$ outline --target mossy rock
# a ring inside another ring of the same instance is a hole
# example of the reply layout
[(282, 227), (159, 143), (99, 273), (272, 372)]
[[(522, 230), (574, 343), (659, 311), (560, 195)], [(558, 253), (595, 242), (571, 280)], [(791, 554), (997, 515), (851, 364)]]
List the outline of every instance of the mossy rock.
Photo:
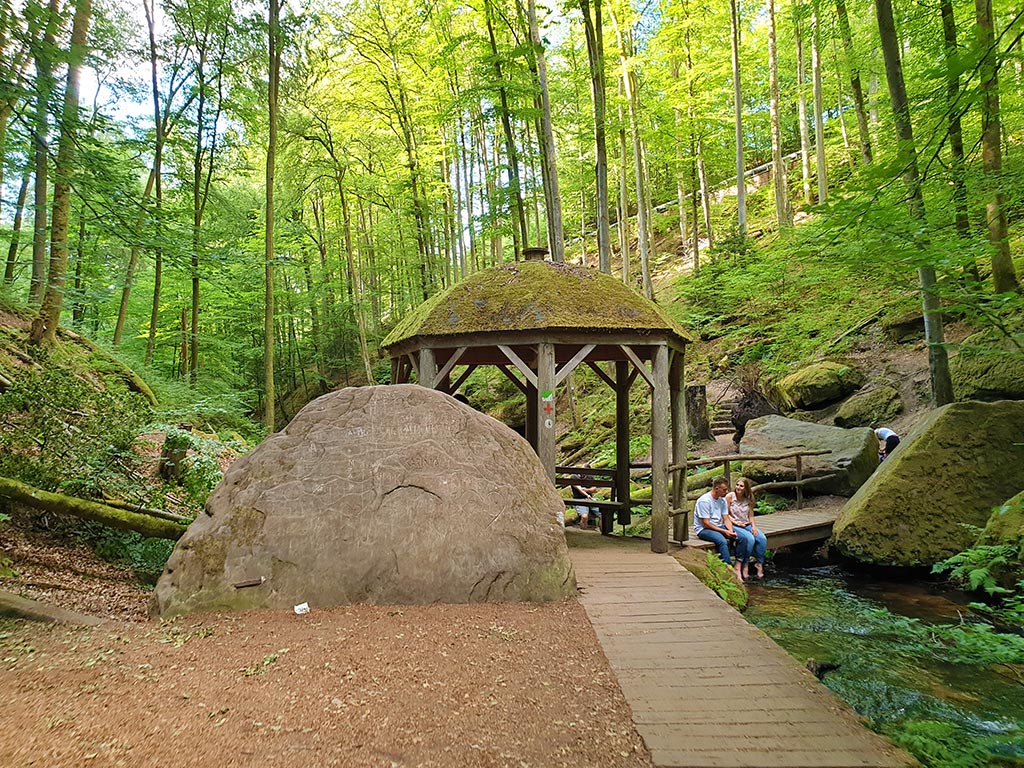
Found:
[(832, 361), (822, 361), (805, 367), (783, 378), (778, 384), (778, 391), (785, 404), (791, 409), (813, 409), (839, 400), (857, 389), (863, 381), (863, 375), (856, 369), (848, 365)]
[(1024, 558), (1024, 492), (1021, 492), (996, 508), (986, 523), (984, 530), (977, 544), (998, 546), (1008, 544), (1016, 547), (1021, 557)]
[(930, 412), (845, 505), (834, 527), (833, 542), (840, 554), (863, 563), (893, 566), (930, 566), (975, 544), (969, 525), (980, 528), (988, 522), (992, 508), (1005, 502), (1007, 492), (1024, 489), (1024, 401), (971, 402), (951, 404)]
[(840, 407), (834, 418), (834, 423), (843, 428), (863, 426), (869, 427), (886, 423), (890, 421), (903, 411), (904, 407), (898, 390), (890, 386), (881, 386), (875, 389), (851, 395)]
[(978, 400), (991, 401), (1003, 399), (1024, 400), (1024, 354), (1009, 339), (995, 331), (987, 331), (967, 337), (961, 345), (960, 353), (950, 360), (950, 372), (956, 400)]

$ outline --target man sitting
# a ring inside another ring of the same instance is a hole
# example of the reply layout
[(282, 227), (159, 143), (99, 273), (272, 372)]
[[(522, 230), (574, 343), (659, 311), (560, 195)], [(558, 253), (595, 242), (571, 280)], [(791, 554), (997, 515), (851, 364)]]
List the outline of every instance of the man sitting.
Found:
[[(578, 504), (574, 506), (578, 516), (580, 528), (584, 530), (587, 529), (590, 516), (593, 515), (596, 526), (600, 518), (600, 508), (596, 506)], [(599, 490), (595, 487), (591, 487), (585, 488), (581, 486), (574, 485), (570, 487), (574, 499), (583, 499), (594, 500), (593, 494)], [(577, 476), (578, 480), (584, 478)]]
[(694, 532), (698, 538), (713, 543), (716, 547), (720, 557), (726, 564), (733, 566), (738, 578), (742, 580), (739, 562), (733, 563), (729, 548), (729, 540), (737, 540), (738, 535), (733, 529), (725, 498), (729, 491), (729, 482), (723, 477), (716, 477), (713, 481), (711, 490), (699, 497), (694, 506)]

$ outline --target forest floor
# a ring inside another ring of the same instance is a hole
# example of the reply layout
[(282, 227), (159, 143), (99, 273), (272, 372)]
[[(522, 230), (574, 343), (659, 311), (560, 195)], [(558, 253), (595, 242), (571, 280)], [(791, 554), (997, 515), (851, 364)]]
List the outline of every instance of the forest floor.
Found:
[(205, 615), (164, 622), (146, 619), (150, 592), (136, 585), (130, 571), (101, 562), (85, 546), (59, 546), (48, 533), (7, 525), (0, 527), (0, 541), (19, 576), (0, 580), (0, 588), (110, 620), (98, 627), (84, 628), (0, 618), (0, 697), (5, 725), (0, 732), (0, 766), (47, 766), (648, 766), (650, 758), (632, 723), (630, 712), (580, 603), (395, 606), (360, 605), (320, 609), (305, 615), (269, 610), (233, 615)]

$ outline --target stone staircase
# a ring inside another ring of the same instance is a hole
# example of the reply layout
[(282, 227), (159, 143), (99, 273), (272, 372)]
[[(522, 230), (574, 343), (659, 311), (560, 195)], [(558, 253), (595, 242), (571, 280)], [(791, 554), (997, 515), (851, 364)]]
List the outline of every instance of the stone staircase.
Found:
[(731, 418), (732, 408), (737, 404), (734, 400), (727, 400), (716, 403), (716, 415), (714, 419), (711, 423), (711, 428), (712, 434), (716, 437), (723, 435), (732, 435), (735, 431)]

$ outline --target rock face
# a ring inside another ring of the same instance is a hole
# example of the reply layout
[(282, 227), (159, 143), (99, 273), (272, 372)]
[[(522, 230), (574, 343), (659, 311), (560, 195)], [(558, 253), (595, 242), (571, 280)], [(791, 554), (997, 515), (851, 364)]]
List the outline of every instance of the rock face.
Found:
[(859, 426), (872, 427), (886, 424), (903, 411), (903, 404), (898, 391), (890, 386), (881, 386), (874, 389), (852, 395), (841, 405), (834, 418), (835, 425), (846, 428)]
[(931, 412), (881, 465), (869, 481), (848, 501), (834, 527), (833, 539), (838, 550), (846, 556), (867, 563), (901, 566), (920, 566), (933, 564), (974, 544), (976, 535), (962, 525), (985, 526), (994, 507), (1003, 503), (1009, 495), (1024, 488), (1024, 445), (1020, 444), (1024, 428), (1024, 402), (1001, 401), (993, 403), (970, 402), (950, 404)]
[[(803, 477), (817, 477), (835, 473), (836, 477), (813, 484), (805, 490), (817, 493), (852, 496), (878, 466), (877, 441), (872, 430), (866, 428), (846, 429), (806, 422), (774, 415), (751, 420), (746, 426), (746, 433), (740, 446), (740, 454), (783, 454), (799, 446), (813, 450), (828, 449), (831, 454), (803, 458)], [(795, 458), (772, 462), (743, 462), (743, 473), (756, 482), (796, 480)]]
[(832, 361), (822, 361), (805, 367), (783, 378), (778, 385), (779, 393), (789, 406), (795, 409), (812, 409), (838, 400), (856, 390), (864, 380), (862, 374), (853, 367)]
[(950, 360), (950, 372), (956, 400), (983, 400), (990, 401), (1004, 399), (1024, 400), (1024, 354), (1007, 339), (994, 332), (985, 332), (968, 337), (961, 345), (960, 352)]
[(288, 607), (307, 601), (312, 607), (355, 602), (408, 603), (550, 600), (575, 593), (575, 582), (559, 517), (565, 507), (529, 445), (505, 426), (442, 393), (411, 385), (348, 388), (320, 397), (303, 408), (285, 430), (275, 434), (233, 465), (210, 498), (204, 511), (178, 543), (156, 587), (153, 610), (163, 616), (196, 611)]

